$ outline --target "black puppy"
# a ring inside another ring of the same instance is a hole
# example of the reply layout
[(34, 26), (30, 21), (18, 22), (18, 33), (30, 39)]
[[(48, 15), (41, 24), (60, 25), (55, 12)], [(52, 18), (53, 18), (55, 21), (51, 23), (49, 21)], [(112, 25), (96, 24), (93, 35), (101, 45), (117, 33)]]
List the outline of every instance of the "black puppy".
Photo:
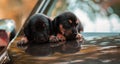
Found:
[(83, 31), (83, 27), (81, 23), (77, 17), (75, 16), (76, 15), (71, 12), (65, 12), (61, 14), (54, 18), (54, 20), (52, 22), (53, 27), (54, 31), (53, 31), (55, 35), (55, 37), (56, 35), (58, 39), (63, 40), (70, 40), (78, 38), (81, 38), (81, 36), (80, 32)]
[(39, 14), (33, 14), (35, 15), (31, 16), (28, 23), (24, 29), (25, 38), (26, 37), (27, 37), (28, 42), (35, 43), (44, 43), (49, 41), (49, 39), (51, 32), (50, 33), (51, 29), (51, 22), (50, 18), (49, 18), (46, 16), (42, 14), (38, 13)]

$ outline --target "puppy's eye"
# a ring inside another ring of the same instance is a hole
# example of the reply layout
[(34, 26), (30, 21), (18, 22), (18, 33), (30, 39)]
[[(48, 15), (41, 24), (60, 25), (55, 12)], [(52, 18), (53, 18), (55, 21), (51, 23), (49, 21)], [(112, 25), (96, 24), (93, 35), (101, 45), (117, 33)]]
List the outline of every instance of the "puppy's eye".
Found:
[(68, 29), (72, 27), (71, 26), (69, 23), (65, 22), (66, 23), (62, 23), (64, 29)]
[(67, 29), (71, 28), (71, 26), (67, 25), (63, 25), (64, 28)]
[(75, 26), (79, 25), (77, 24), (79, 23), (75, 23)]

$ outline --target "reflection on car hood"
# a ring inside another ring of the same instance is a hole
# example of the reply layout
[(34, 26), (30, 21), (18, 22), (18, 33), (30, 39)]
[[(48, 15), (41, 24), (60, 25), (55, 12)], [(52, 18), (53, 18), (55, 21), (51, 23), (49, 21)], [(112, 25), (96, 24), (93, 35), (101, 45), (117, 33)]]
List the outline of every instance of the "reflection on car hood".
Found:
[(14, 20), (8, 19), (0, 19), (0, 29), (5, 30), (8, 32), (11, 32), (15, 27), (15, 25)]

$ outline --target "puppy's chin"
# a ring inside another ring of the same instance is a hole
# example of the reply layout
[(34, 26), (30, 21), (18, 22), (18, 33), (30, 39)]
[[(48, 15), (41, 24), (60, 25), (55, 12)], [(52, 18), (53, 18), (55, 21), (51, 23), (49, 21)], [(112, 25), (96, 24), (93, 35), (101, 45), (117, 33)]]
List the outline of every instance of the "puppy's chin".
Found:
[(48, 39), (45, 39), (37, 38), (35, 39), (31, 42), (38, 43), (44, 43), (48, 42)]
[(46, 33), (46, 35), (44, 34), (45, 35), (41, 34), (36, 34), (33, 40), (35, 43), (43, 43), (48, 42), (49, 38), (48, 39), (49, 35), (48, 37)]
[(63, 35), (65, 36), (67, 40), (75, 40), (76, 39), (76, 35), (72, 34), (68, 35)]

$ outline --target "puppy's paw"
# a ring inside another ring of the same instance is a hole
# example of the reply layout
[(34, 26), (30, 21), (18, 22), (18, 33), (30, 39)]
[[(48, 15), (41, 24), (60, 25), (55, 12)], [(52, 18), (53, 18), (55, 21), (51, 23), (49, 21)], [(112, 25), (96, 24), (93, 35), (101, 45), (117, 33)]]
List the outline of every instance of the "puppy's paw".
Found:
[(80, 35), (79, 32), (76, 36), (76, 39), (80, 40), (78, 41), (83, 41), (83, 37), (81, 33)]
[(49, 42), (57, 42), (58, 40), (58, 38), (56, 36), (52, 35), (51, 35), (49, 39)]
[(20, 40), (22, 41), (17, 42), (17, 47), (20, 48), (24, 48), (25, 49), (27, 47), (28, 43), (27, 44), (24, 40)]
[(61, 34), (57, 34), (57, 37), (59, 41), (65, 41), (67, 39)]
[(20, 47), (22, 47), (27, 46), (28, 42), (27, 38), (26, 37), (22, 37), (22, 39), (21, 40), (17, 42), (17, 46)]

